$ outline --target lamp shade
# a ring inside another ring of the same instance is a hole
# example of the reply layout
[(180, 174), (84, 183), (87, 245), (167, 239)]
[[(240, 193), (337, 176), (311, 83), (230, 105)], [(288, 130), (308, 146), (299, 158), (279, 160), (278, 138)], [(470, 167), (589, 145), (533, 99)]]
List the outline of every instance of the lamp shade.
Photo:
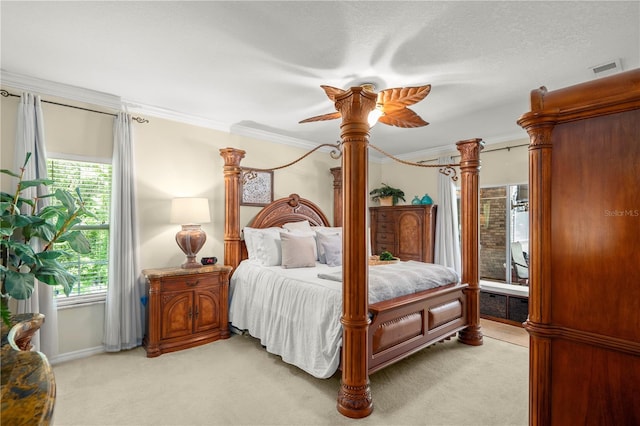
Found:
[(172, 200), (170, 218), (170, 223), (181, 224), (195, 224), (210, 223), (210, 215), (208, 199), (204, 198), (176, 198)]

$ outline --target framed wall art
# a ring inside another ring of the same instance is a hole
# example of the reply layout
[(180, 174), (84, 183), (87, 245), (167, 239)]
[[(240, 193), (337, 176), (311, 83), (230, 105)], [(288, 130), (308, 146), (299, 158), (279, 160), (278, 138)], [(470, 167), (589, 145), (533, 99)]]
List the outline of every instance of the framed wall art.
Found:
[(243, 169), (241, 176), (241, 197), (240, 204), (247, 206), (265, 206), (273, 201), (273, 171), (260, 171), (248, 169)]

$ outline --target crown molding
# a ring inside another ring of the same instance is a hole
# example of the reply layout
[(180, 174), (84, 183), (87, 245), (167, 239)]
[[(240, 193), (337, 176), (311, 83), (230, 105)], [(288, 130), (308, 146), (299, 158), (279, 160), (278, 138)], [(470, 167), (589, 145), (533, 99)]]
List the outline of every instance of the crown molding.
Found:
[[(319, 144), (307, 140), (291, 137), (263, 130), (235, 124), (230, 127), (230, 133), (238, 135), (271, 142), (309, 150), (314, 148)], [(318, 149), (321, 151), (329, 152), (331, 148), (325, 147)]]
[(136, 101), (123, 99), (122, 103), (128, 112), (147, 116), (165, 119), (185, 124), (221, 131), (229, 133), (231, 128), (228, 124), (206, 118), (183, 113), (165, 108), (142, 104)]
[(42, 95), (46, 95), (64, 98), (70, 100), (105, 107), (119, 111), (121, 108), (121, 101), (120, 97), (115, 95), (74, 86), (9, 72), (1, 69), (1, 75), (2, 85), (24, 92), (33, 92)]

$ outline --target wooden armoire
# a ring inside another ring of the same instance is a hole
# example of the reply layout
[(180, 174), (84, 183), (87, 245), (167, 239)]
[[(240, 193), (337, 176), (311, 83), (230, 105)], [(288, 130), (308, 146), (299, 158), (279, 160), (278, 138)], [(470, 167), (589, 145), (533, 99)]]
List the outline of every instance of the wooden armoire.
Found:
[(530, 425), (640, 425), (640, 68), (554, 91), (547, 91), (544, 87), (531, 92), (531, 110), (517, 121), (530, 135), (529, 158), (530, 222), (530, 279), (529, 316), (525, 326), (530, 335)]
[(377, 255), (387, 250), (404, 261), (413, 260), (422, 262), (433, 263), (434, 255), (435, 231), (435, 225), (437, 206), (432, 204), (430, 205), (410, 205), (375, 207), (370, 207), (370, 219), (372, 254)]

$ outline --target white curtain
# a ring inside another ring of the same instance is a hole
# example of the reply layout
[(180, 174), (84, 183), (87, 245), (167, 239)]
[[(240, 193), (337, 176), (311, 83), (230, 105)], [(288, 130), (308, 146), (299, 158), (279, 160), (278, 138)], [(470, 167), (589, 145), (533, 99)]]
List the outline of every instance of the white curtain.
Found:
[[(461, 274), (461, 260), (459, 234), (457, 201), (455, 187), (451, 178), (439, 172), (438, 177), (438, 194), (439, 198), (436, 225), (436, 235), (434, 259), (435, 263), (450, 267), (456, 270), (458, 274)], [(452, 164), (453, 162), (451, 157), (441, 157), (438, 164)]]
[(135, 190), (132, 127), (131, 116), (121, 111), (116, 118), (114, 124), (114, 144), (113, 153), (111, 210), (110, 221), (109, 278), (105, 314), (105, 349), (112, 352), (134, 348), (141, 344), (143, 335), (142, 322), (141, 293), (137, 280), (138, 270), (138, 246), (136, 197)]
[[(31, 152), (32, 154), (24, 173), (24, 180), (41, 179), (47, 178), (47, 171), (43, 116), (40, 97), (29, 93), (22, 93), (17, 118), (16, 145), (14, 161), (16, 173), (23, 165), (26, 157), (26, 153)], [(49, 359), (58, 355), (58, 321), (53, 286), (36, 281), (34, 291), (29, 299), (17, 301), (16, 313), (41, 313), (45, 315), (45, 322), (31, 340), (35, 350), (43, 352)], [(21, 193), (24, 198), (31, 198), (48, 194), (47, 186), (41, 186), (28, 188)], [(49, 198), (40, 199), (38, 208), (42, 208), (49, 204)], [(32, 240), (32, 244), (37, 251), (42, 249), (42, 243), (37, 240)]]

